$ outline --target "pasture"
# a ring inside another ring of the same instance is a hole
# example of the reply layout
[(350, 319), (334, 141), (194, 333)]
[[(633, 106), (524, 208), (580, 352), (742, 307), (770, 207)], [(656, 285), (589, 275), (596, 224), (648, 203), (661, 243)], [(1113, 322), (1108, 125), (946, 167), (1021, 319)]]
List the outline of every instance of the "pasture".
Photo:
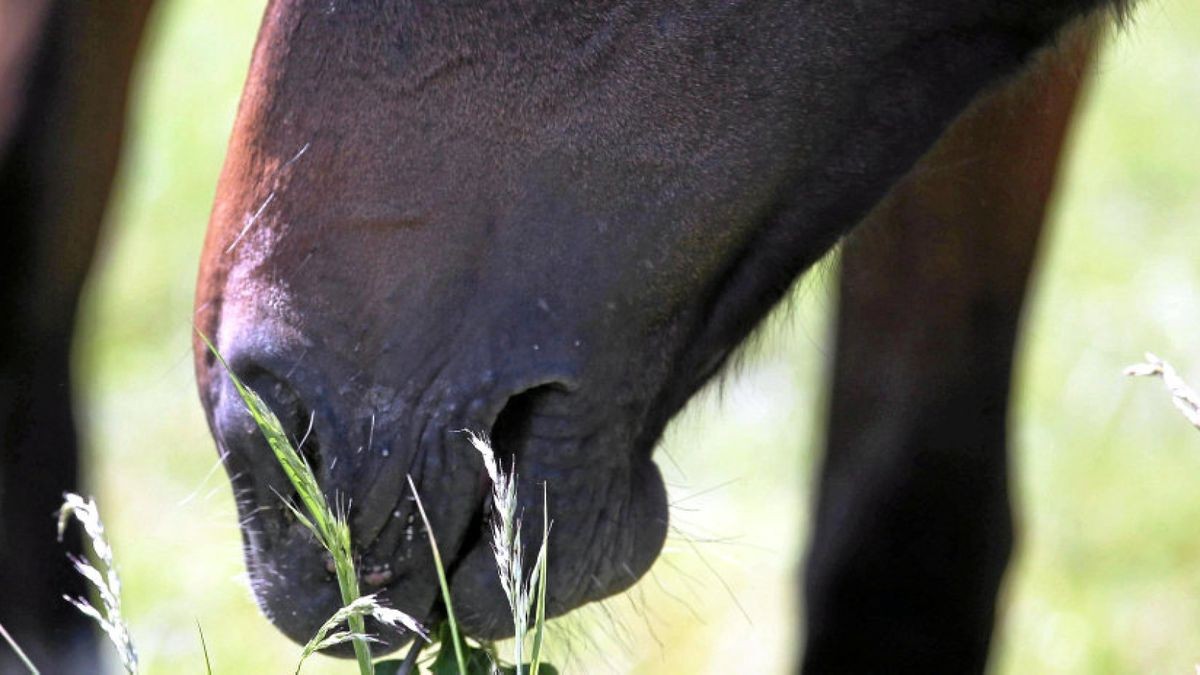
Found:
[[(1200, 660), (1200, 465), (1200, 436), (1179, 417), (1157, 384), (1123, 379), (1120, 371), (1148, 349), (1172, 361), (1195, 385), (1200, 376), (1200, 6), (1185, 0), (1148, 0), (1127, 30), (1109, 39), (1074, 137), (1025, 327), (1014, 418), (1016, 504), (1021, 540), (1007, 580), (993, 665), (996, 672), (1188, 672)], [(203, 625), (216, 673), (283, 672), (294, 665), (299, 650), (259, 616), (246, 586), (233, 502), (202, 418), (191, 370), (191, 303), (197, 261), (217, 176), (263, 4), (170, 0), (155, 14), (136, 78), (129, 145), (96, 269), (90, 282), (76, 349), (89, 485), (105, 516), (125, 586), (125, 605), (147, 672), (195, 672), (204, 663), (194, 623)], [(693, 402), (669, 432), (657, 455), (671, 488), (674, 528), (663, 559), (632, 593), (586, 609), (550, 635), (555, 662), (569, 672), (785, 672), (793, 654), (796, 562), (807, 541), (809, 478), (820, 444), (823, 369), (833, 346), (827, 330), (834, 262), (826, 261), (799, 283), (789, 310), (777, 312), (730, 377)], [(305, 665), (305, 673), (351, 672), (352, 664), (317, 657)]]

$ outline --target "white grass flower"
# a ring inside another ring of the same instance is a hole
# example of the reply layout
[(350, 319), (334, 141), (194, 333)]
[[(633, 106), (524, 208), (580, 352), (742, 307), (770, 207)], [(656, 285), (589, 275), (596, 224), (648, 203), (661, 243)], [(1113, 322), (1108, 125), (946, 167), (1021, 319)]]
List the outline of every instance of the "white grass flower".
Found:
[(64, 493), (64, 502), (58, 513), (58, 537), (61, 542), (67, 523), (73, 517), (82, 525), (98, 562), (98, 567), (82, 558), (69, 556), (76, 569), (96, 589), (102, 607), (94, 606), (84, 598), (63, 597), (82, 613), (95, 621), (115, 646), (125, 670), (132, 675), (138, 672), (138, 658), (127, 626), (122, 615), (120, 597), (121, 584), (115, 568), (112, 549), (106, 538), (104, 527), (94, 500), (85, 498), (73, 493)]
[(1136, 364), (1125, 369), (1124, 374), (1128, 376), (1158, 376), (1162, 378), (1169, 392), (1176, 407), (1194, 427), (1200, 430), (1200, 396), (1180, 377), (1172, 366), (1152, 353), (1147, 352), (1145, 355), (1146, 363)]
[(349, 630), (334, 631), (339, 625), (350, 622), (354, 618), (371, 617), (392, 628), (404, 628), (416, 634), (428, 643), (428, 633), (416, 619), (399, 610), (381, 605), (374, 594), (358, 597), (335, 612), (318, 630), (305, 646), (296, 669), (298, 674), (304, 661), (313, 654), (324, 649), (356, 640), (374, 640), (371, 636)]
[(482, 435), (467, 431), (470, 443), (480, 454), (492, 484), (493, 515), (492, 520), (492, 547), (502, 588), (510, 606), (514, 627), (514, 663), (517, 675), (523, 675), (524, 645), (529, 626), (529, 620), (535, 598), (539, 601), (535, 625), (537, 632), (534, 644), (533, 669), (536, 673), (541, 643), (541, 633), (544, 622), (545, 575), (548, 523), (544, 523), (542, 544), (531, 574), (526, 577), (523, 572), (523, 553), (521, 539), (521, 521), (518, 512), (516, 463), (510, 473), (504, 472), (489, 441)]

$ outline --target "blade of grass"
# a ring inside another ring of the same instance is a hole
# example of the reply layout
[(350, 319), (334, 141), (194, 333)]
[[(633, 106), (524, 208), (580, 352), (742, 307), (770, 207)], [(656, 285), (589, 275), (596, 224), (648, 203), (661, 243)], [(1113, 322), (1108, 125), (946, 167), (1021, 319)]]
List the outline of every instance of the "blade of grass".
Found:
[[(333, 558), (343, 607), (349, 606), (359, 597), (357, 573), (354, 568), (349, 528), (343, 512), (331, 509), (310, 466), (292, 445), (281, 423), (259, 395), (242, 383), (207, 336), (197, 329), (196, 333), (222, 366), (264, 437), (311, 518), (303, 521)], [(369, 647), (365, 635), (365, 622), (361, 614), (353, 614), (346, 620), (353, 636), (352, 642), (361, 675), (372, 675), (373, 669)]]
[(414, 483), (410, 474), (407, 479), (426, 530), (432, 551), (436, 570), (449, 625), (457, 664), (461, 675), (466, 675), (467, 671), (462, 645), (462, 641), (453, 610), (448, 583), (434, 532)]
[(396, 675), (408, 675), (415, 671), (418, 657), (423, 646), (420, 642), (414, 641), (413, 645), (400, 665)]
[(7, 631), (1, 623), (0, 626), (0, 636), (5, 640), (32, 675), (40, 675), (39, 671), (25, 653)]
[(199, 638), (201, 642), (205, 666), (207, 675), (212, 675), (212, 667), (203, 631), (199, 621), (197, 621), (196, 626), (199, 634)]
[(533, 645), (531, 650), (530, 671), (531, 675), (538, 675), (541, 663), (541, 651), (543, 642), (545, 623), (545, 606), (548, 570), (548, 538), (549, 530), (547, 486), (543, 482), (543, 538), (536, 567), (538, 572), (537, 579), (537, 586), (536, 608)]

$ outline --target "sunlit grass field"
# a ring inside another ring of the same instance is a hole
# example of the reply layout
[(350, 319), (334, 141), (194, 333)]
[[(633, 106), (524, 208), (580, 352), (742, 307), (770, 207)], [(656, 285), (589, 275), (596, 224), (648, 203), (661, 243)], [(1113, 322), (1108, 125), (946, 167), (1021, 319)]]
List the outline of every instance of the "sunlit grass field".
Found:
[[(993, 666), (1000, 673), (1190, 673), (1200, 658), (1200, 435), (1179, 417), (1156, 382), (1122, 379), (1120, 370), (1151, 348), (1200, 383), (1200, 6), (1189, 0), (1145, 0), (1133, 25), (1110, 41), (1078, 128), (1026, 323), (1015, 418), (1015, 489), (1023, 538), (1007, 582)], [(263, 3), (169, 0), (157, 12), (140, 69), (128, 151), (101, 256), (90, 285), (77, 346), (78, 394), (88, 446), (89, 489), (100, 501), (125, 585), (125, 607), (148, 673), (201, 672), (203, 659), (195, 625), (202, 624), (216, 673), (288, 673), (300, 651), (261, 619), (247, 589), (231, 495), (203, 421), (191, 374), (191, 293), (208, 211)], [(785, 673), (798, 645), (796, 576), (807, 536), (811, 471), (819, 450), (823, 368), (832, 353), (826, 318), (832, 308), (832, 264), (825, 263), (799, 286), (790, 311), (779, 313), (721, 392), (707, 392), (672, 427), (658, 457), (671, 486), (674, 528), (664, 558), (637, 589), (558, 626), (549, 638), (567, 672)], [(352, 673), (353, 664), (318, 657), (304, 666), (307, 673)]]

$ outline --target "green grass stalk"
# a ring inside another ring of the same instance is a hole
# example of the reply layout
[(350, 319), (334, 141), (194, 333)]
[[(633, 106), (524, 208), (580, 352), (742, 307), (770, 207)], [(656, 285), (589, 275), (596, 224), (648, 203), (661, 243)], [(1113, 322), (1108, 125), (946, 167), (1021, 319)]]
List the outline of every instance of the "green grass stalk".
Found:
[[(359, 598), (358, 580), (353, 561), (349, 529), (344, 511), (331, 509), (307, 461), (293, 448), (281, 423), (259, 395), (244, 385), (231, 369), (207, 336), (197, 330), (197, 334), (226, 371), (241, 398), (269, 445), (307, 512), (307, 516), (292, 504), (285, 502), (300, 522), (310, 529), (333, 558), (342, 604), (348, 606)], [(373, 667), (365, 630), (365, 622), (362, 614), (351, 614), (347, 620), (352, 636), (352, 642), (361, 675), (372, 675)]]
[(547, 587), (548, 565), (548, 556), (547, 545), (549, 532), (548, 499), (546, 486), (543, 482), (543, 532), (542, 543), (537, 564), (537, 588), (533, 643), (531, 651), (530, 666), (530, 675), (539, 675), (541, 663), (541, 653), (545, 629), (545, 606)]
[(447, 578), (434, 533), (420, 497), (410, 474), (407, 479), (426, 530), (431, 547), (444, 605), (446, 610), (456, 661), (460, 675), (467, 675), (467, 669), (461, 637), (453, 610)]
[(211, 662), (206, 642), (201, 625), (198, 620), (196, 624), (202, 648), (206, 673), (208, 675), (212, 675), (212, 669)]
[(25, 653), (7, 631), (1, 623), (0, 625), (0, 635), (7, 643), (29, 671), (33, 675), (40, 675), (39, 671)]

